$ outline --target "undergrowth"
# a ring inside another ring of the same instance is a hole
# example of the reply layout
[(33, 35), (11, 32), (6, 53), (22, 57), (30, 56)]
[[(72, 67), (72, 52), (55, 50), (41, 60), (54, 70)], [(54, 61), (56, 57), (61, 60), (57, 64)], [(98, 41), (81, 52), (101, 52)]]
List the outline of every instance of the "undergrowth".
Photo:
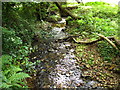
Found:
[(100, 33), (106, 36), (112, 36), (117, 34), (118, 28), (117, 20), (118, 20), (117, 16), (118, 16), (117, 14), (118, 8), (119, 7), (115, 6), (114, 7), (106, 3), (100, 2), (88, 2), (90, 3), (86, 3), (83, 7), (81, 6), (79, 7), (82, 7), (75, 10), (73, 10), (71, 11), (77, 14), (77, 15), (81, 17), (81, 19), (77, 20), (71, 20), (73, 19), (69, 17), (67, 18), (68, 24), (68, 32), (71, 34), (82, 34), (82, 32), (85, 32), (89, 34), (90, 35), (96, 33)]
[[(74, 12), (74, 14), (76, 14), (82, 18), (78, 20), (74, 20), (70, 17), (67, 18), (67, 25), (68, 23), (67, 29), (68, 33), (74, 35), (79, 35), (81, 36), (76, 39), (77, 41), (82, 40), (92, 41), (97, 39), (100, 38), (97, 34), (101, 34), (107, 37), (111, 36), (115, 36), (117, 35), (119, 30), (118, 29), (118, 7), (117, 5), (112, 5), (107, 3), (101, 2), (88, 2), (82, 6), (78, 6), (81, 7), (70, 11)], [(86, 46), (87, 45), (76, 44), (76, 54), (80, 64), (81, 69), (85, 72), (84, 76), (89, 76), (93, 79), (99, 81), (104, 85), (101, 86), (108, 87), (112, 87), (112, 88), (118, 85), (119, 81), (120, 80), (116, 79), (116, 75), (115, 75), (114, 71), (118, 70), (119, 72), (120, 54), (115, 48), (113, 48), (107, 41), (103, 40), (105, 41), (100, 41), (95, 44)], [(108, 85), (112, 83), (115, 83), (112, 85)]]
[[(33, 38), (36, 34), (36, 32), (38, 28), (36, 28), (35, 24), (37, 20), (41, 20), (45, 18), (47, 14), (46, 13), (46, 8), (42, 9), (42, 11), (40, 12), (36, 10), (38, 10), (37, 7), (42, 8), (42, 6), (48, 7), (49, 5), (47, 2), (38, 4), (34, 3), (27, 3), (17, 2), (19, 3), (11, 2), (3, 2), (2, 5), (3, 6), (2, 11), (2, 28), (1, 26), (2, 32), (2, 44), (3, 48), (2, 53), (3, 54), (1, 58), (0, 59), (2, 63), (0, 63), (2, 67), (2, 74), (1, 72), (2, 83), (0, 86), (0, 88), (11, 88), (15, 89), (22, 88), (28, 88), (26, 78), (32, 78), (33, 73), (36, 73), (35, 68), (36, 63), (39, 61), (31, 62), (29, 58), (29, 54), (33, 51), (34, 51), (32, 46)], [(41, 33), (39, 33), (41, 37), (40, 37), (41, 39), (45, 37), (48, 33), (44, 30), (46, 28), (40, 29)], [(38, 15), (39, 17), (39, 12), (42, 16), (40, 18), (35, 15)]]

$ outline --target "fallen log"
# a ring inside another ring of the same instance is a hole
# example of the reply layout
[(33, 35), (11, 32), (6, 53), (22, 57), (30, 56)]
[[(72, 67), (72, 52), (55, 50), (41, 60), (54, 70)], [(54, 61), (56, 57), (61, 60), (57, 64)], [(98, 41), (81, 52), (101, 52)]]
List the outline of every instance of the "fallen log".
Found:
[[(79, 37), (80, 35), (76, 35), (76, 36), (68, 36), (68, 37), (62, 39), (58, 39), (57, 42), (63, 42), (63, 41), (73, 41), (74, 43), (77, 43), (77, 44), (86, 44), (86, 45), (90, 45), (98, 42), (103, 40), (106, 40), (111, 46), (114, 47), (116, 50), (119, 50), (117, 46), (120, 46), (120, 41), (119, 41), (112, 36), (111, 37), (106, 37), (104, 35), (101, 35), (101, 34), (97, 34), (100, 37), (99, 39), (93, 41), (76, 41), (75, 37)], [(112, 41), (115, 41), (116, 44), (117, 44), (117, 46)], [(111, 41), (111, 40), (113, 40)]]
[(62, 17), (66, 16), (70, 16), (74, 19), (77, 20), (75, 19), (79, 19), (81, 18), (73, 14), (68, 10), (62, 7), (59, 2), (54, 2), (59, 9), (60, 11), (61, 16), (64, 16)]
[[(86, 45), (97, 43), (99, 41), (105, 40), (103, 39), (105, 38), (100, 38), (96, 40), (92, 41), (79, 41), (79, 42), (75, 40), (75, 38), (72, 39), (76, 42), (74, 43), (83, 44), (88, 44)], [(109, 39), (114, 40), (114, 37), (106, 37)]]
[[(105, 40), (102, 38), (92, 41), (79, 41), (79, 42), (75, 40), (75, 38), (81, 36), (79, 35), (72, 35), (70, 36), (69, 36), (65, 38), (56, 40), (56, 41), (60, 42), (65, 41), (73, 41), (74, 43), (83, 44), (93, 44), (99, 41)], [(114, 40), (114, 37), (106, 37), (112, 40)]]

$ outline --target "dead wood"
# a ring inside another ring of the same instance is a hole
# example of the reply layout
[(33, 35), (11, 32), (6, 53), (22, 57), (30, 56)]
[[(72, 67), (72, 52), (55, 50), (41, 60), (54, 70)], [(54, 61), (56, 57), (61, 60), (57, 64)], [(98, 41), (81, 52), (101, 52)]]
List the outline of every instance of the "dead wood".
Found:
[(117, 50), (119, 50), (115, 44), (106, 37), (104, 35), (98, 34), (97, 35), (104, 39), (113, 47)]
[(64, 16), (62, 17), (66, 16), (70, 16), (74, 19), (79, 19), (81, 18), (73, 14), (68, 10), (62, 7), (59, 2), (54, 2), (59, 9), (60, 11), (61, 16)]
[[(93, 41), (76, 41), (75, 37), (79, 37), (80, 35), (75, 35), (75, 36), (68, 36), (68, 37), (62, 39), (59, 39), (57, 40), (58, 42), (63, 42), (63, 41), (73, 41), (74, 43), (77, 43), (77, 44), (86, 44), (87, 45), (93, 44), (103, 40), (106, 40), (112, 47), (114, 47), (116, 50), (119, 50), (118, 47), (116, 47), (120, 45), (120, 41), (116, 39), (112, 35), (111, 37), (105, 37), (104, 35), (101, 35), (101, 34), (97, 34), (100, 37), (99, 39)], [(115, 41), (115, 43), (118, 45), (116, 46), (112, 41)], [(113, 40), (111, 41), (111, 40)]]

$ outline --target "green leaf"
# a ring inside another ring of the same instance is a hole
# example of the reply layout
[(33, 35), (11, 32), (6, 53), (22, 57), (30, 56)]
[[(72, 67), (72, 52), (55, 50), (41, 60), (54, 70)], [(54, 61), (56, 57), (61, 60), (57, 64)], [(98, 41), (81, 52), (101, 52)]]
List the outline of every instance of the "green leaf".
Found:
[(10, 77), (9, 80), (11, 81), (16, 82), (23, 79), (30, 77), (28, 74), (21, 72), (16, 74), (15, 74)]
[(8, 55), (2, 55), (2, 64), (10, 64), (11, 60), (12, 62), (12, 57)]
[(15, 86), (23, 88), (22, 87), (22, 86), (18, 84), (12, 84), (12, 86)]
[(10, 85), (6, 83), (2, 83), (0, 86), (0, 88), (8, 88), (12, 86), (13, 85)]
[(22, 70), (19, 66), (16, 66), (12, 65), (11, 68), (13, 72), (23, 71)]

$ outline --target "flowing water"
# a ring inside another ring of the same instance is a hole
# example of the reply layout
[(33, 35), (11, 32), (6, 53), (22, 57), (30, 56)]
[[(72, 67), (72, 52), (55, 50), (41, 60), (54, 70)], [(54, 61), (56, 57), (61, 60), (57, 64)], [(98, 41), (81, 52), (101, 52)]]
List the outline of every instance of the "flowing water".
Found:
[(59, 21), (58, 24), (64, 24), (63, 27), (53, 27), (52, 31), (51, 32), (53, 36), (53, 41), (46, 40), (48, 41), (39, 44), (40, 49), (36, 52), (39, 53), (39, 56), (35, 58), (39, 58), (41, 60), (40, 64), (39, 64), (36, 66), (38, 70), (37, 76), (36, 85), (35, 84), (36, 89), (41, 88), (73, 88), (80, 87), (89, 88), (91, 87), (96, 83), (98, 82), (90, 80), (85, 81), (83, 80), (81, 75), (82, 73), (81, 69), (80, 71), (80, 66), (77, 65), (77, 60), (75, 58), (75, 53), (74, 55), (75, 50), (74, 49), (74, 45), (72, 45), (72, 43), (64, 41), (65, 42), (54, 42), (55, 40), (64, 38), (68, 36), (67, 33), (63, 32), (63, 29), (65, 29), (65, 26), (66, 22), (64, 18), (63, 17), (62, 21)]

